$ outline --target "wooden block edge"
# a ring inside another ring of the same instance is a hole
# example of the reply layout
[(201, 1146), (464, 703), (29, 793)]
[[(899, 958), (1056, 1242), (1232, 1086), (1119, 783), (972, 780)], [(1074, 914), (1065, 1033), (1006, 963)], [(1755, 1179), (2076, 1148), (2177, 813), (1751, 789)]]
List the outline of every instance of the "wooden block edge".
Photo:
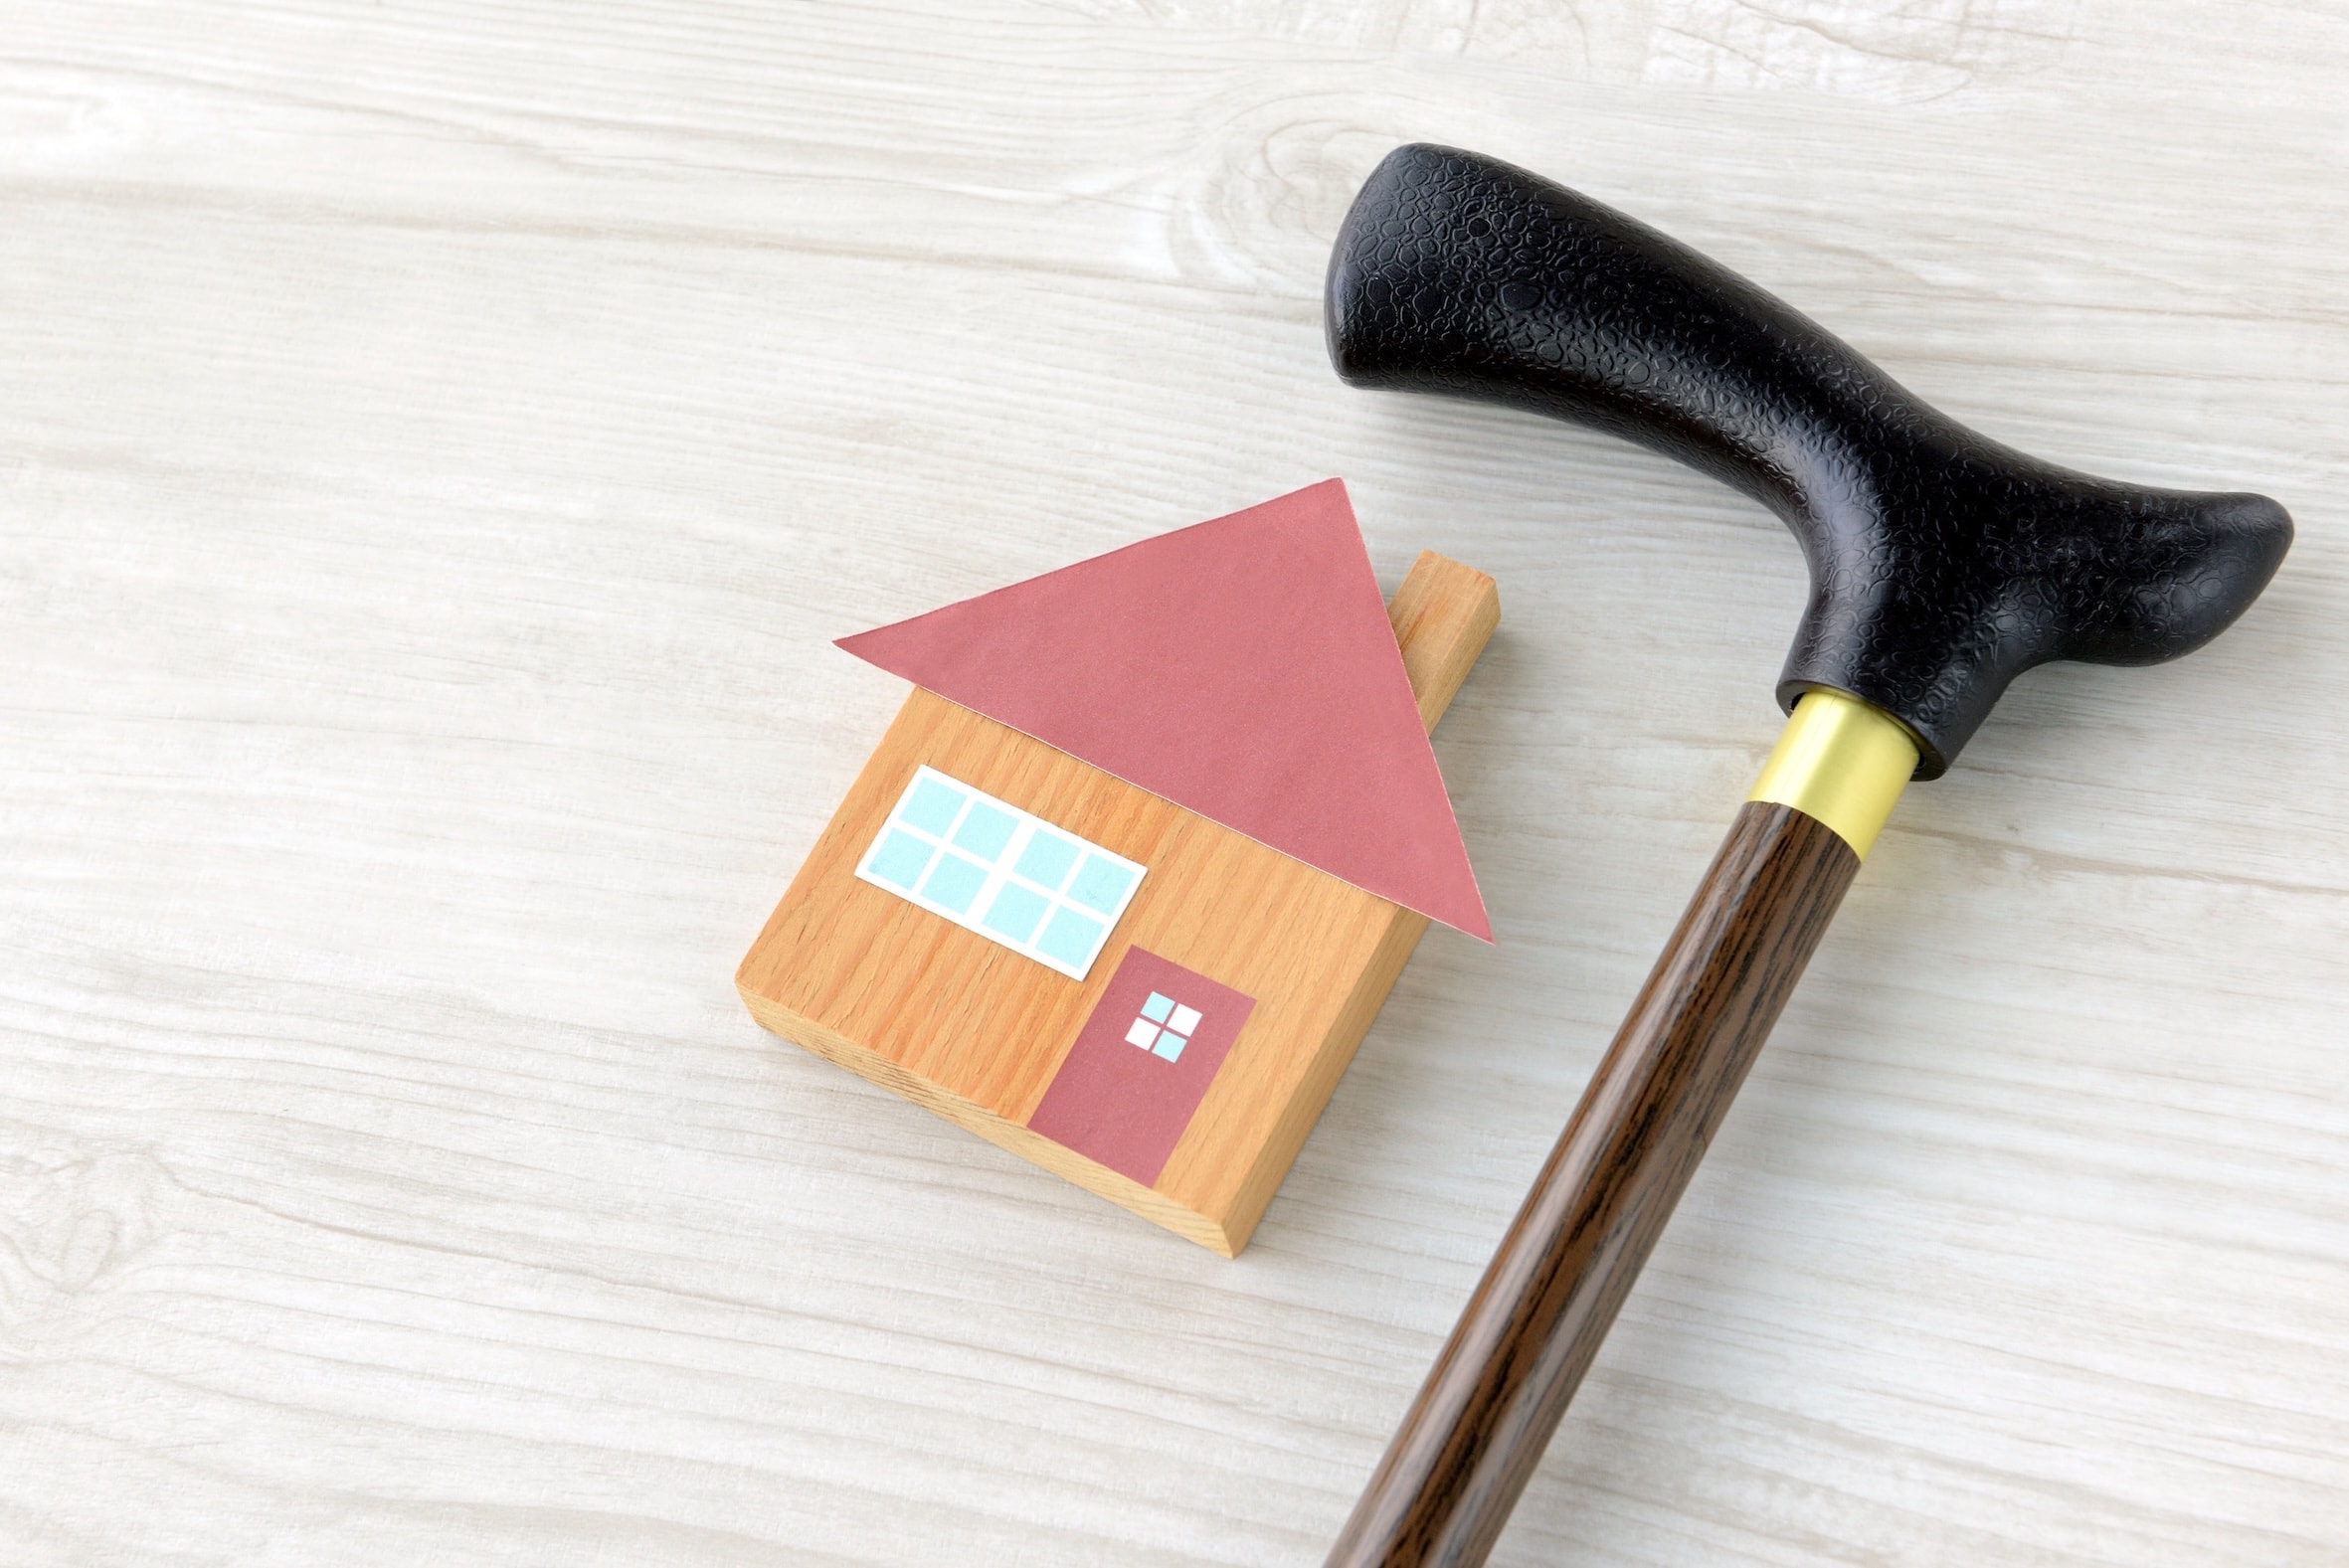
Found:
[(737, 991), (760, 1026), (985, 1138), (1011, 1153), (1227, 1259), (1235, 1256), (1246, 1235), (1234, 1239), (1227, 1224), (1186, 1207), (1016, 1123), (949, 1091), (780, 1005), (738, 982)]
[(1430, 923), (1426, 917), (1397, 906), (1388, 929), (1338, 1015), (1235, 1195), (1224, 1225), (1231, 1238), (1233, 1255), (1247, 1244), (1284, 1180)]
[(1501, 613), (1497, 583), (1488, 575), (1430, 550), (1423, 550), (1388, 605), (1388, 613), (1425, 728), (1431, 733), (1475, 666), (1500, 623)]

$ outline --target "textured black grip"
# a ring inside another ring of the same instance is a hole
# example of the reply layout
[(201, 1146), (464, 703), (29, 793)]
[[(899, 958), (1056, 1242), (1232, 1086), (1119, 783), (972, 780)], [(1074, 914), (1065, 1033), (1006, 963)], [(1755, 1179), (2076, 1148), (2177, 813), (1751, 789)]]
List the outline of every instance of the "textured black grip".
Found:
[(1936, 412), (1806, 317), (1727, 269), (1622, 214), (1521, 169), (1455, 149), (1413, 144), (1388, 155), (1366, 183), (1343, 226), (1328, 276), (1327, 321), (1332, 358), (1346, 381), (1489, 399), (1597, 427), (1664, 450), (1758, 498), (1788, 522), (1809, 561), (1812, 595), (1777, 689), (1782, 707), (1813, 686), (1847, 691), (1899, 717), (1921, 744), (1920, 779), (1941, 775), (2017, 673), (2054, 658), (2144, 664), (2192, 650), (2232, 623), (2266, 585), (2291, 541), (2291, 522), (2279, 504), (2258, 494), (2173, 492), (2118, 484), (2048, 464), (1981, 436)]

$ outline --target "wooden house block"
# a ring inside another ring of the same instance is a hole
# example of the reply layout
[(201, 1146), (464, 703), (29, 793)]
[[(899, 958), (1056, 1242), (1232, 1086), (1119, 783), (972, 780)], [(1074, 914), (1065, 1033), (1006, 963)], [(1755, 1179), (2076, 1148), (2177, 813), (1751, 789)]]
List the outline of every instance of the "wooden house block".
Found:
[[(979, 712), (916, 687), (742, 963), (736, 983), (758, 1023), (1153, 1221), (1229, 1257), (1245, 1244), (1429, 920)], [(974, 853), (1019, 854), (1020, 876), (994, 871), (992, 898), (1044, 902), (1090, 932), (1078, 900), (1091, 866), (1066, 871), (1067, 855), (1108, 850), (1098, 869), (1115, 882), (1118, 859), (1141, 871), (1079, 980), (1044, 949), (1051, 927), (1010, 946), (977, 921), (950, 919), (888, 885), (893, 826), (932, 806), (941, 814), (894, 840), (937, 878), (953, 850), (949, 831), (984, 841)], [(1493, 580), (1430, 552), (1421, 556), (1387, 610), (1422, 724), (1432, 727), (1499, 622)]]

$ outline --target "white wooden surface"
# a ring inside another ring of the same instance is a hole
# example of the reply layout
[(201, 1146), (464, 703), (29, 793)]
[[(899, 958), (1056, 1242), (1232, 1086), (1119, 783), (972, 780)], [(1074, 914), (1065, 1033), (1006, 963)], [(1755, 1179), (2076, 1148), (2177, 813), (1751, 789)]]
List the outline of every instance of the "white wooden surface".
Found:
[[(1399, 139), (1440, 138), (1517, 159), (1627, 207), (1777, 288), (1949, 410), (2028, 449), (2136, 480), (2264, 488), (2293, 508), (2301, 538), (2267, 599), (2210, 651), (2159, 670), (2046, 670), (2024, 680), (1950, 777), (1905, 800), (1496, 1554), (1508, 1564), (2330, 1565), (2349, 1560), (2349, 560), (2341, 494), (2349, 473), (2349, 18), (2339, 6), (1678, 0), (1586, 7), (1235, 0), (892, 5), (10, 3), (0, 15), (0, 1550), (7, 1564), (1316, 1563), (1775, 732), (1769, 690), (1802, 591), (1796, 551), (1756, 507), (1643, 452), (1518, 416), (1344, 390), (1323, 360), (1317, 294), (1330, 238), (1358, 178)], [(1243, 1259), (1191, 1249), (756, 1031), (728, 974), (900, 696), (826, 639), (1333, 474), (1348, 476), (1386, 582), (1429, 545), (1497, 574), (1509, 619), (1438, 739), (1502, 942), (1431, 935)]]

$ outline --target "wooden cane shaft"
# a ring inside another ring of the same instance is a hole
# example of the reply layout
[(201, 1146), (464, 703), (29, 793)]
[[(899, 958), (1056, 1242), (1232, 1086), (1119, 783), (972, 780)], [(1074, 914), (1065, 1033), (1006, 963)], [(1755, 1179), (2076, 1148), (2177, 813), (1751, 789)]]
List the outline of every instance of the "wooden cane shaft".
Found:
[(1858, 869), (1860, 859), (1836, 832), (1788, 805), (1749, 800), (1739, 814), (1328, 1559), (1330, 1565), (1472, 1565), (1482, 1563), (1674, 1207)]

